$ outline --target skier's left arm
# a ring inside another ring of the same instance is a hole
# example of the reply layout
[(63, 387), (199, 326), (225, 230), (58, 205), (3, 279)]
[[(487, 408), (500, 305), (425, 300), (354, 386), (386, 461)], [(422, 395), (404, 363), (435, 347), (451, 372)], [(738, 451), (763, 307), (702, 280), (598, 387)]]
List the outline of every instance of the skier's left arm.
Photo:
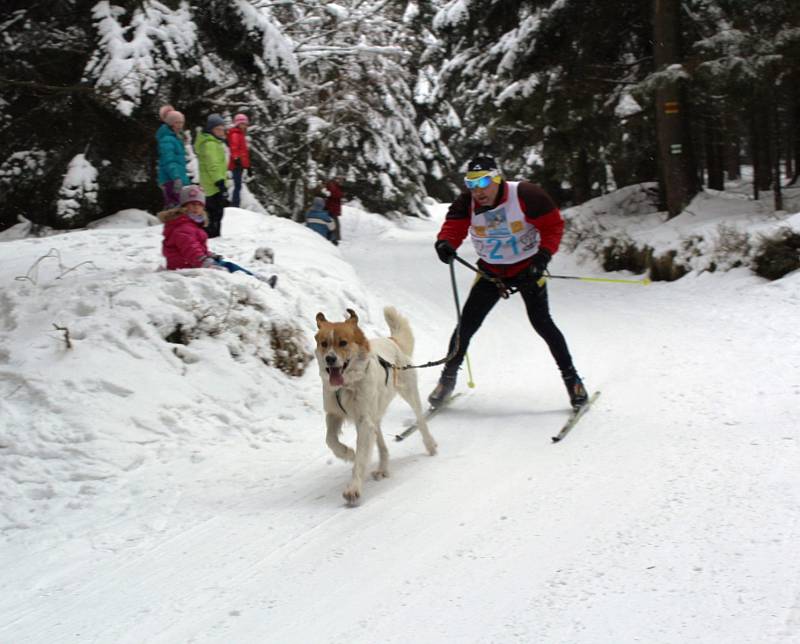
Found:
[(520, 182), (518, 189), (518, 196), (527, 221), (536, 227), (540, 234), (540, 249), (546, 251), (550, 257), (555, 254), (558, 250), (564, 229), (564, 221), (559, 209), (550, 196), (543, 190), (534, 184), (527, 182)]

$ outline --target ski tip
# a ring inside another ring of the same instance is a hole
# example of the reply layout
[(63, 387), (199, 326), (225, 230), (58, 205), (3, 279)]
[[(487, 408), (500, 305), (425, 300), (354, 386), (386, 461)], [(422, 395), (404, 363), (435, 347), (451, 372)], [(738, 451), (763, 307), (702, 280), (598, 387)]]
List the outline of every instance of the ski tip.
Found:
[(555, 443), (560, 442), (561, 438), (557, 436), (552, 436), (554, 437), (551, 437), (552, 442)]
[(400, 442), (400, 441), (404, 440), (404, 438), (403, 436), (398, 434), (399, 435), (395, 435), (395, 440), (396, 442)]

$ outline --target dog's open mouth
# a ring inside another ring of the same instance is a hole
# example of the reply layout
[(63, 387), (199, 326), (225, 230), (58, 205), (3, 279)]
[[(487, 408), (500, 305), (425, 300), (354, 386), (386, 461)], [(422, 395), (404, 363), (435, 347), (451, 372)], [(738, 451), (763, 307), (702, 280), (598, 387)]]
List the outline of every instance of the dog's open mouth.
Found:
[(342, 367), (331, 367), (325, 368), (329, 375), (329, 382), (331, 386), (343, 386), (344, 384), (343, 372), (349, 364), (349, 362), (345, 362)]

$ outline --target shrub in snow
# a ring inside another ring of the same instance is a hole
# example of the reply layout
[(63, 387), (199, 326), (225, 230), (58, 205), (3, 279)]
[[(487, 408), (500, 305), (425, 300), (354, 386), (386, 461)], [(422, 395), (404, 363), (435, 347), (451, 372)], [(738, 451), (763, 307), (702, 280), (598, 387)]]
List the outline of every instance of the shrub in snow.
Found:
[(763, 236), (754, 261), (754, 269), (757, 274), (765, 278), (772, 280), (778, 279), (791, 272), (800, 269), (800, 233), (784, 227), (777, 235), (770, 237)]

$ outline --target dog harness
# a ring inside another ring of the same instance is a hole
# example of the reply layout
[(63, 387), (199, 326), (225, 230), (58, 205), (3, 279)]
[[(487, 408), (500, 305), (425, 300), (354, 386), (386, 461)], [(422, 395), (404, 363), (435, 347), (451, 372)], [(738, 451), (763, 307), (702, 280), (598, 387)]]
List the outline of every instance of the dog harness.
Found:
[[(377, 355), (378, 363), (384, 368), (385, 372), (385, 386), (388, 386), (389, 376), (390, 370), (395, 368), (393, 365), (382, 357)], [(340, 396), (342, 389), (337, 389), (335, 393), (335, 398), (337, 403), (339, 407), (343, 413), (348, 414), (347, 413), (342, 404)], [(371, 363), (368, 363), (365, 371), (368, 370)]]

